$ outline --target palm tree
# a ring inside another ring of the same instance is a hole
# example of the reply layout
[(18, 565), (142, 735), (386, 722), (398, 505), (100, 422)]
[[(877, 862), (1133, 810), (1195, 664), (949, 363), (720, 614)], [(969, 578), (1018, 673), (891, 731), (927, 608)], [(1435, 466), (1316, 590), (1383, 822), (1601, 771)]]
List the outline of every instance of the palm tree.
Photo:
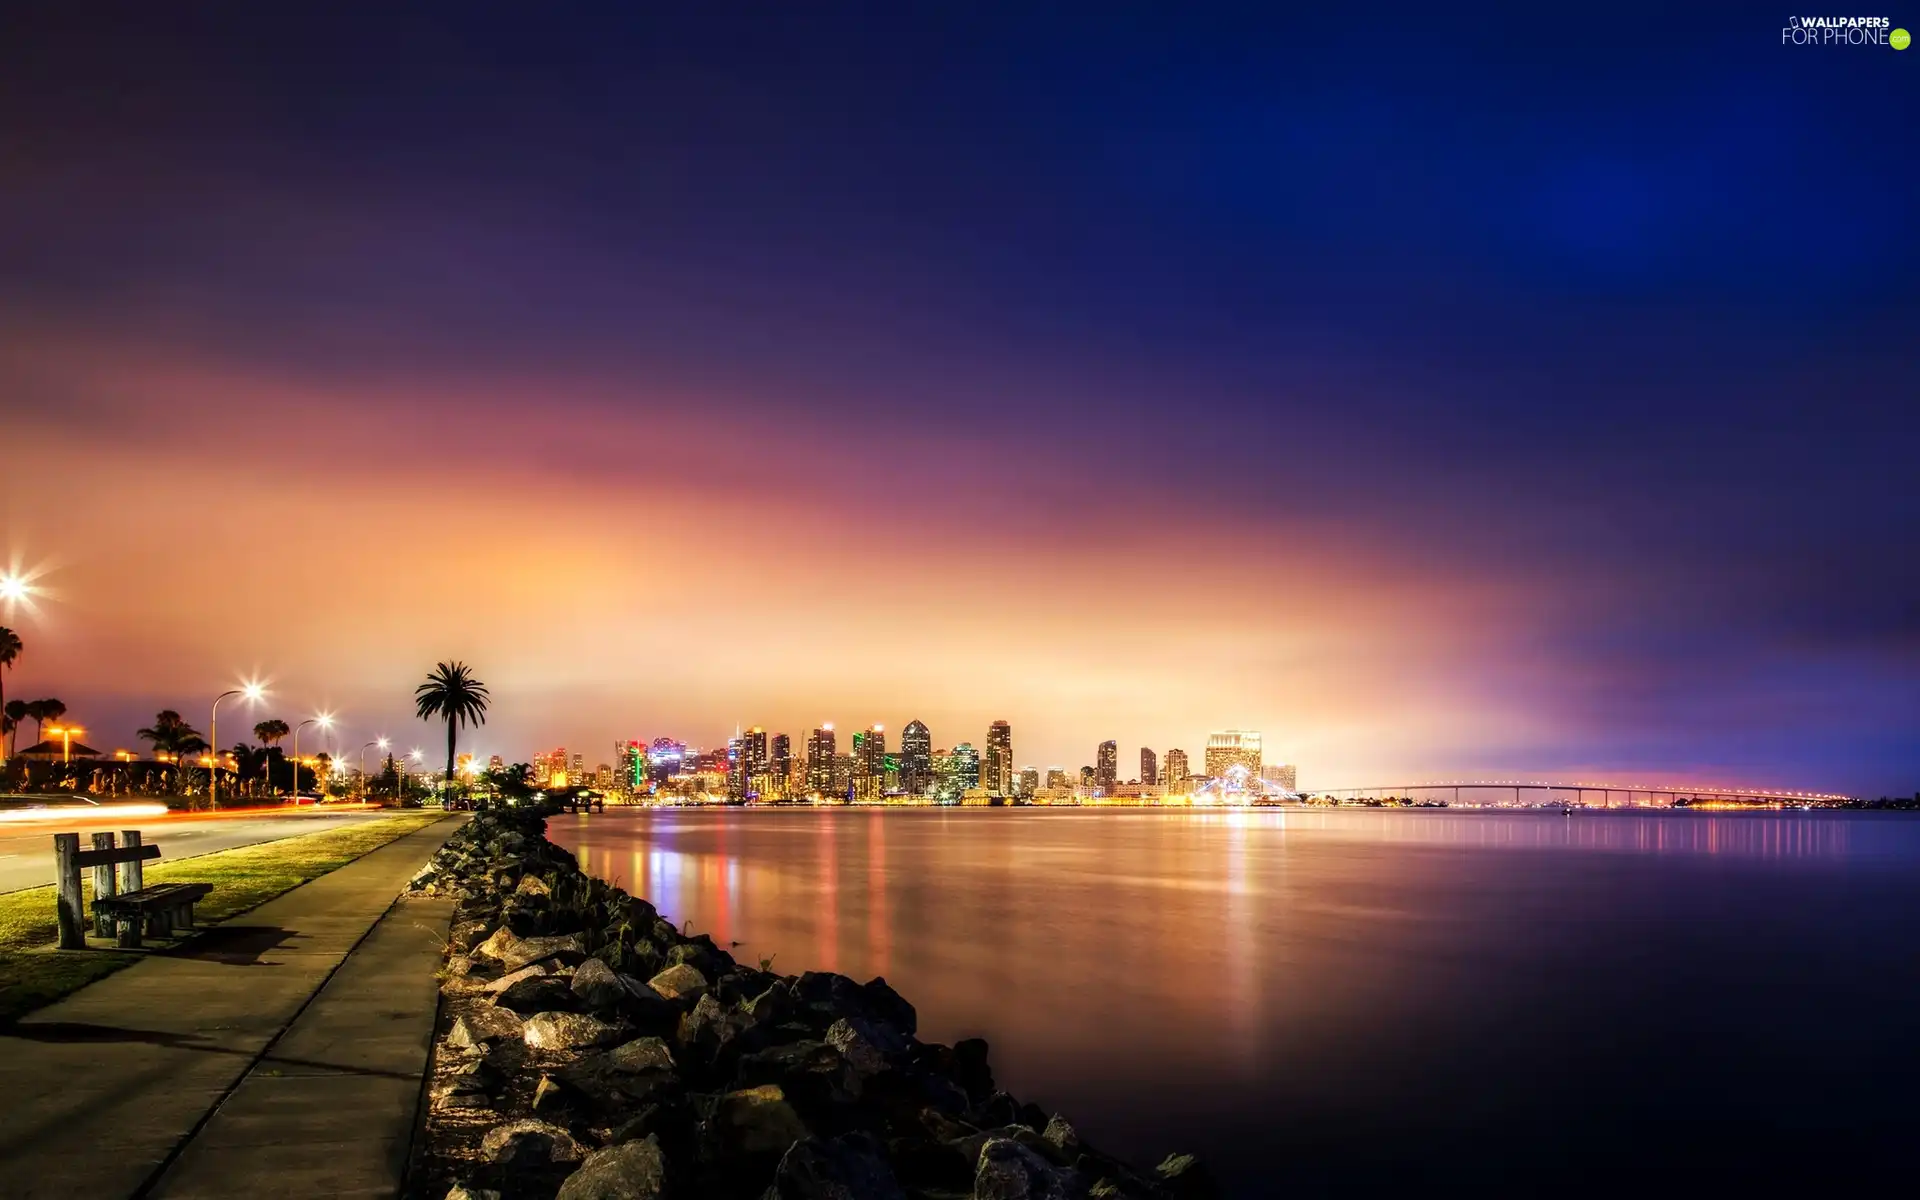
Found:
[(42, 725), (48, 721), (57, 721), (67, 713), (67, 706), (61, 701), (55, 698), (47, 698), (27, 703), (25, 714), (35, 720), (36, 724), (35, 744), (42, 740)]
[[(23, 643), (17, 634), (8, 627), (0, 626), (0, 711), (5, 711), (4, 691), (5, 670), (10, 670), (23, 651)], [(4, 755), (0, 755), (0, 761), (4, 761)]]
[(9, 744), (9, 755), (17, 745), (17, 734), (20, 723), (27, 719), (29, 706), (27, 702), (17, 699), (6, 703), (4, 713), (7, 724), (7, 730), (12, 736), (12, 740)]
[(150, 742), (156, 754), (166, 752), (174, 756), (176, 763), (175, 779), (177, 784), (184, 787), (187, 769), (187, 757), (208, 749), (208, 743), (176, 710), (163, 710), (157, 713), (154, 725), (136, 730), (136, 737)]
[[(269, 719), (257, 723), (254, 727), (255, 736), (263, 745), (263, 763), (262, 770), (267, 791), (272, 793), (272, 753), (277, 744), (292, 731), (286, 721), (278, 719)], [(294, 789), (297, 793), (297, 777)]]
[(447, 786), (451, 789), (454, 779), (457, 729), (459, 725), (483, 725), (490, 698), (487, 687), (474, 677), (470, 668), (461, 661), (439, 663), (423, 683), (416, 688), (416, 713), (421, 720), (428, 720), (437, 717), (445, 721), (447, 728)]

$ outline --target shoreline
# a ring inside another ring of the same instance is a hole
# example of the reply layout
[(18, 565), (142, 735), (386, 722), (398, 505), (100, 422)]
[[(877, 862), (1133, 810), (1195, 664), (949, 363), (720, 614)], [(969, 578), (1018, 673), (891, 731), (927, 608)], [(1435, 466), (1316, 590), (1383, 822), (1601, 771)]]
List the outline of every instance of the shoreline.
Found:
[(1189, 1155), (1173, 1155), (1148, 1172), (1084, 1145), (1067, 1119), (1014, 1099), (995, 1085), (984, 1039), (946, 1045), (918, 1041), (915, 1008), (880, 978), (863, 983), (826, 971), (787, 976), (737, 961), (708, 937), (668, 923), (647, 902), (582, 872), (573, 855), (546, 839), (541, 812), (509, 810), (478, 813), (411, 883), (412, 893), (455, 899), (412, 1195), (437, 1198), (695, 1196), (725, 1198), (1034, 1198), (1108, 1197), (1186, 1200), (1216, 1193), (1207, 1171)]

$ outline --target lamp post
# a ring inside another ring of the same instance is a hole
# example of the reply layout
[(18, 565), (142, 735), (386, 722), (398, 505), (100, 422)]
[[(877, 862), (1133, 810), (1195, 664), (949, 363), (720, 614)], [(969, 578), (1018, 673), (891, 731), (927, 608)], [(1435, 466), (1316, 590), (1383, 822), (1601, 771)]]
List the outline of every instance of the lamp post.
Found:
[(62, 726), (58, 727), (50, 727), (46, 733), (62, 736), (63, 740), (63, 765), (71, 765), (71, 737), (75, 734), (84, 734), (85, 730), (81, 728), (72, 726)]
[(376, 745), (384, 749), (387, 743), (387, 739), (383, 737), (365, 743), (360, 749), (360, 777), (363, 802), (368, 798), (369, 792), (365, 767), (365, 750)]
[(237, 695), (244, 696), (250, 704), (257, 702), (263, 695), (263, 688), (258, 683), (249, 683), (240, 688), (231, 689), (218, 695), (212, 703), (210, 717), (209, 742), (213, 760), (210, 766), (209, 783), (209, 808), (217, 807), (218, 755), (217, 713), (220, 702), (229, 697)]
[(297, 806), (299, 795), (299, 772), (301, 764), (299, 753), (299, 732), (307, 725), (316, 724), (327, 730), (331, 727), (332, 719), (330, 714), (323, 713), (296, 724), (293, 731), (294, 746), (293, 777), (290, 792), (293, 801)]

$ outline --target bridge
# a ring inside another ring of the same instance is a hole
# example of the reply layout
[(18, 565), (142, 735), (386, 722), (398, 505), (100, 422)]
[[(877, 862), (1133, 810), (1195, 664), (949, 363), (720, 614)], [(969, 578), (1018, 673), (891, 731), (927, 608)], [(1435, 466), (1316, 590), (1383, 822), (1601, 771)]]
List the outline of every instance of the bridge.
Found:
[(1794, 806), (1842, 802), (1853, 798), (1842, 794), (1735, 787), (1601, 783), (1586, 781), (1500, 780), (1478, 779), (1314, 790), (1308, 795), (1339, 800), (1446, 800), (1453, 804), (1498, 803), (1511, 796), (1511, 804), (1566, 805), (1634, 806), (1676, 806), (1709, 803)]

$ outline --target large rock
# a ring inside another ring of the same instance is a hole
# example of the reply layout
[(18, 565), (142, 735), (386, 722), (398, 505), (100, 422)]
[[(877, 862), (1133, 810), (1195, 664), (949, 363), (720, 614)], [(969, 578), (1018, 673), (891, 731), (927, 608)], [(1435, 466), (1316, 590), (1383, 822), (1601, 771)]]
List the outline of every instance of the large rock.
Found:
[(917, 1013), (913, 1005), (900, 996), (882, 977), (876, 977), (860, 987), (862, 998), (872, 1017), (893, 1027), (903, 1034), (910, 1036), (917, 1032)]
[(670, 1000), (696, 999), (708, 989), (708, 980), (699, 970), (685, 963), (678, 963), (660, 972), (648, 981), (648, 986), (660, 995)]
[(621, 1028), (583, 1014), (564, 1012), (542, 1012), (528, 1019), (523, 1028), (522, 1038), (530, 1048), (545, 1050), (566, 1050), (614, 1044), (622, 1035)]
[(501, 1200), (501, 1193), (496, 1190), (479, 1188), (472, 1188), (465, 1185), (456, 1184), (445, 1196), (443, 1200)]
[(896, 1036), (860, 1018), (841, 1018), (828, 1028), (825, 1037), (826, 1042), (839, 1051), (856, 1072), (864, 1077), (873, 1075), (889, 1068), (886, 1055), (889, 1050), (896, 1053), (905, 1047)]
[(953, 1054), (952, 1073), (954, 1079), (975, 1102), (983, 1101), (994, 1094), (997, 1089), (988, 1062), (989, 1045), (983, 1038), (969, 1038), (956, 1042), (952, 1049)]
[(496, 996), (523, 980), (544, 978), (553, 974), (552, 970), (546, 963), (535, 963), (504, 974), (498, 978), (484, 984), (482, 990)]
[(987, 1141), (981, 1149), (974, 1184), (973, 1200), (1065, 1200), (1065, 1190), (1061, 1179), (1051, 1165), (1036, 1152), (1010, 1139), (996, 1138)]
[(581, 1147), (564, 1128), (544, 1121), (523, 1119), (496, 1126), (484, 1135), (480, 1149), (481, 1156), (487, 1161), (500, 1164), (534, 1165), (539, 1163), (576, 1161), (582, 1157)]
[(649, 1136), (641, 1140), (629, 1141), (591, 1153), (576, 1171), (565, 1180), (558, 1193), (557, 1200), (657, 1200), (664, 1188), (665, 1165), (657, 1138)]
[(553, 977), (540, 977), (520, 980), (501, 992), (494, 1000), (494, 1005), (523, 1015), (547, 1011), (567, 1011), (577, 1007), (578, 1002), (566, 980)]
[(717, 1106), (715, 1124), (724, 1136), (728, 1148), (745, 1154), (782, 1153), (796, 1140), (808, 1136), (809, 1132), (804, 1122), (788, 1102), (781, 1086), (770, 1084), (726, 1093)]
[(607, 1052), (605, 1059), (612, 1069), (632, 1073), (659, 1070), (671, 1071), (675, 1065), (670, 1049), (664, 1041), (657, 1037), (642, 1037), (624, 1043)]
[(596, 1009), (610, 1008), (627, 994), (618, 976), (603, 960), (592, 958), (581, 964), (572, 974), (571, 989), (586, 1007)]
[(827, 1140), (810, 1136), (794, 1142), (781, 1158), (773, 1183), (762, 1200), (904, 1200), (905, 1194), (882, 1155), (879, 1144), (868, 1134), (854, 1134)]
[(1210, 1200), (1220, 1194), (1219, 1186), (1202, 1162), (1193, 1156), (1185, 1154), (1171, 1154), (1155, 1168), (1155, 1173), (1169, 1194), (1180, 1200)]
[(577, 934), (543, 937), (521, 937), (504, 926), (472, 950), (474, 956), (499, 962), (506, 971), (515, 971), (533, 963), (558, 956), (584, 957), (584, 945)]

